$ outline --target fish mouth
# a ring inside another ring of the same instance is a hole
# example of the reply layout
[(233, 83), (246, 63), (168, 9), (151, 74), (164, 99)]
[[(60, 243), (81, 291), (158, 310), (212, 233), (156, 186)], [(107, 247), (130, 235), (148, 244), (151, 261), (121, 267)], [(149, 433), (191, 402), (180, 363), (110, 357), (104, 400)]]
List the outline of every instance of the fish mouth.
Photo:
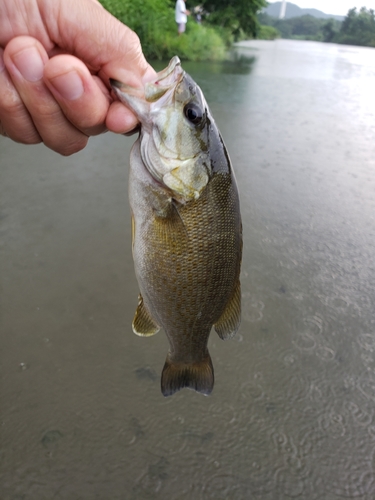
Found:
[(185, 72), (182, 68), (180, 60), (178, 56), (174, 56), (171, 60), (168, 66), (157, 74), (154, 80), (145, 84), (144, 88), (140, 88), (132, 87), (117, 80), (111, 79), (109, 81), (113, 91), (119, 100), (131, 109), (141, 122), (145, 126), (149, 121), (150, 111), (152, 105), (154, 113), (171, 102), (174, 95), (174, 91), (184, 78)]
[(171, 90), (175, 88), (177, 84), (181, 82), (185, 73), (181, 66), (181, 62), (178, 56), (174, 56), (171, 60), (166, 68), (158, 73), (156, 79), (153, 81), (145, 84), (145, 98), (147, 102), (153, 103), (160, 100), (160, 105), (164, 105), (168, 98), (166, 95)]
[[(155, 102), (169, 90), (181, 81), (185, 72), (184, 71), (181, 66), (181, 62), (178, 56), (174, 56), (170, 61), (167, 67), (158, 73), (154, 80), (145, 84), (144, 95), (147, 102)], [(111, 86), (115, 91), (122, 90), (130, 94), (139, 98), (143, 98), (143, 90), (129, 86), (117, 80), (110, 78), (109, 82)]]

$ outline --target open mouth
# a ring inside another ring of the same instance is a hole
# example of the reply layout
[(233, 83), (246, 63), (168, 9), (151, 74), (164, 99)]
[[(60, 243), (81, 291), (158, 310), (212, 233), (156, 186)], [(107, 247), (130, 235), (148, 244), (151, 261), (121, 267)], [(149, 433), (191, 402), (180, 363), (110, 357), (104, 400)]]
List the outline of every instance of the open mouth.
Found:
[(158, 100), (164, 96), (169, 90), (177, 85), (182, 79), (185, 71), (181, 68), (181, 64), (180, 60), (178, 56), (174, 56), (169, 63), (168, 67), (158, 73), (156, 80), (152, 82), (146, 83), (145, 88), (145, 95), (146, 101), (150, 102), (154, 102)]

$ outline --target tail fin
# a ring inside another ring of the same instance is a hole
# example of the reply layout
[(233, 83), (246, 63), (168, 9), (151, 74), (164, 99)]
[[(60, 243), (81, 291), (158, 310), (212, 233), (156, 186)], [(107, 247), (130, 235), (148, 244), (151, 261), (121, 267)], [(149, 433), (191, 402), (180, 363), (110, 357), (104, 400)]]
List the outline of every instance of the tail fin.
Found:
[(186, 387), (192, 389), (205, 395), (209, 395), (212, 391), (214, 384), (214, 372), (211, 357), (207, 351), (207, 356), (204, 360), (197, 363), (175, 363), (170, 360), (168, 355), (162, 372), (161, 381), (161, 391), (165, 397), (173, 395), (176, 392)]

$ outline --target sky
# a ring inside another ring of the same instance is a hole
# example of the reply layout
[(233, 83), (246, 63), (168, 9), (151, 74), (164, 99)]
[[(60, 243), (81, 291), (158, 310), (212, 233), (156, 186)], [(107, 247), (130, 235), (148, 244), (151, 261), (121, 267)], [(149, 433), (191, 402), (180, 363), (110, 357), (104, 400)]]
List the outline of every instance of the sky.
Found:
[[(358, 11), (361, 6), (373, 9), (375, 10), (375, 0), (308, 0), (291, 0), (291, 2), (297, 5), (302, 8), (315, 8), (322, 11), (327, 14), (340, 15), (346, 16), (348, 10), (356, 6)], [(277, 0), (268, 0), (272, 3)]]

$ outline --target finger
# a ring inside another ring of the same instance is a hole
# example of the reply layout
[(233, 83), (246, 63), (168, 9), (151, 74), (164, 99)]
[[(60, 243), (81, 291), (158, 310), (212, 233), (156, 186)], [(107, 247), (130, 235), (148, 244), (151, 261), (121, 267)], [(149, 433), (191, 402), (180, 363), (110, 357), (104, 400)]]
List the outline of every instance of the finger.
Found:
[(44, 67), (48, 60), (48, 56), (42, 45), (34, 38), (23, 36), (12, 39), (4, 50), (4, 62), (14, 85), (22, 101), (27, 109), (38, 132), (46, 146), (64, 155), (68, 155), (83, 149), (88, 141), (88, 137), (69, 122), (63, 113), (60, 106), (52, 95), (43, 81)]
[(136, 128), (139, 123), (137, 119), (133, 113), (123, 104), (118, 100), (111, 105), (107, 115), (106, 121), (106, 125), (109, 130), (116, 133), (122, 134), (126, 134), (130, 132)]
[[(95, 2), (78, 2), (74, 0), (66, 0), (62, 2), (50, 2), (48, 6), (49, 12), (44, 12), (45, 19), (52, 19), (57, 20), (49, 26), (51, 37), (57, 45), (64, 48), (70, 53), (74, 54), (86, 63), (91, 70), (97, 72), (110, 62), (121, 71), (121, 67), (130, 69), (131, 73), (126, 80), (128, 84), (138, 84), (143, 74), (147, 69), (148, 65), (143, 55), (138, 37), (133, 31), (110, 14), (99, 4)], [(79, 29), (77, 29), (77, 19), (79, 19)], [(123, 65), (117, 65), (121, 60)], [(113, 75), (116, 77), (121, 75)], [(130, 77), (132, 81), (128, 81)]]
[[(135, 116), (124, 104), (117, 100), (111, 106), (107, 115), (106, 124), (108, 129), (116, 133), (130, 135), (137, 132), (139, 128), (139, 122)], [(155, 78), (155, 70), (150, 66), (143, 75), (142, 80), (139, 86), (143, 88), (144, 83)], [(126, 80), (120, 80), (126, 82)]]
[(0, 134), (5, 135), (15, 141), (26, 144), (35, 144), (43, 141), (35, 127), (33, 122), (16, 89), (6, 69), (3, 56), (4, 50), (0, 48)]
[[(138, 36), (130, 29), (110, 14), (97, 2), (88, 2), (72, 0), (66, 0), (62, 2), (48, 2), (44, 8), (43, 15), (49, 25), (49, 31), (51, 38), (58, 46), (75, 55), (85, 63), (89, 69), (98, 74), (104, 82), (108, 83), (109, 78), (113, 78), (134, 87), (141, 86), (148, 73), (156, 74), (144, 57)], [(79, 19), (79, 29), (77, 29), (77, 19)], [(57, 20), (50, 24), (50, 19)]]
[(58, 55), (49, 60), (45, 66), (44, 73), (44, 81), (57, 102), (58, 102), (66, 118), (78, 129), (88, 136), (99, 134), (106, 130), (105, 119), (112, 99), (108, 90), (100, 79), (96, 76), (92, 76), (86, 66), (79, 60), (73, 56), (67, 55)]

